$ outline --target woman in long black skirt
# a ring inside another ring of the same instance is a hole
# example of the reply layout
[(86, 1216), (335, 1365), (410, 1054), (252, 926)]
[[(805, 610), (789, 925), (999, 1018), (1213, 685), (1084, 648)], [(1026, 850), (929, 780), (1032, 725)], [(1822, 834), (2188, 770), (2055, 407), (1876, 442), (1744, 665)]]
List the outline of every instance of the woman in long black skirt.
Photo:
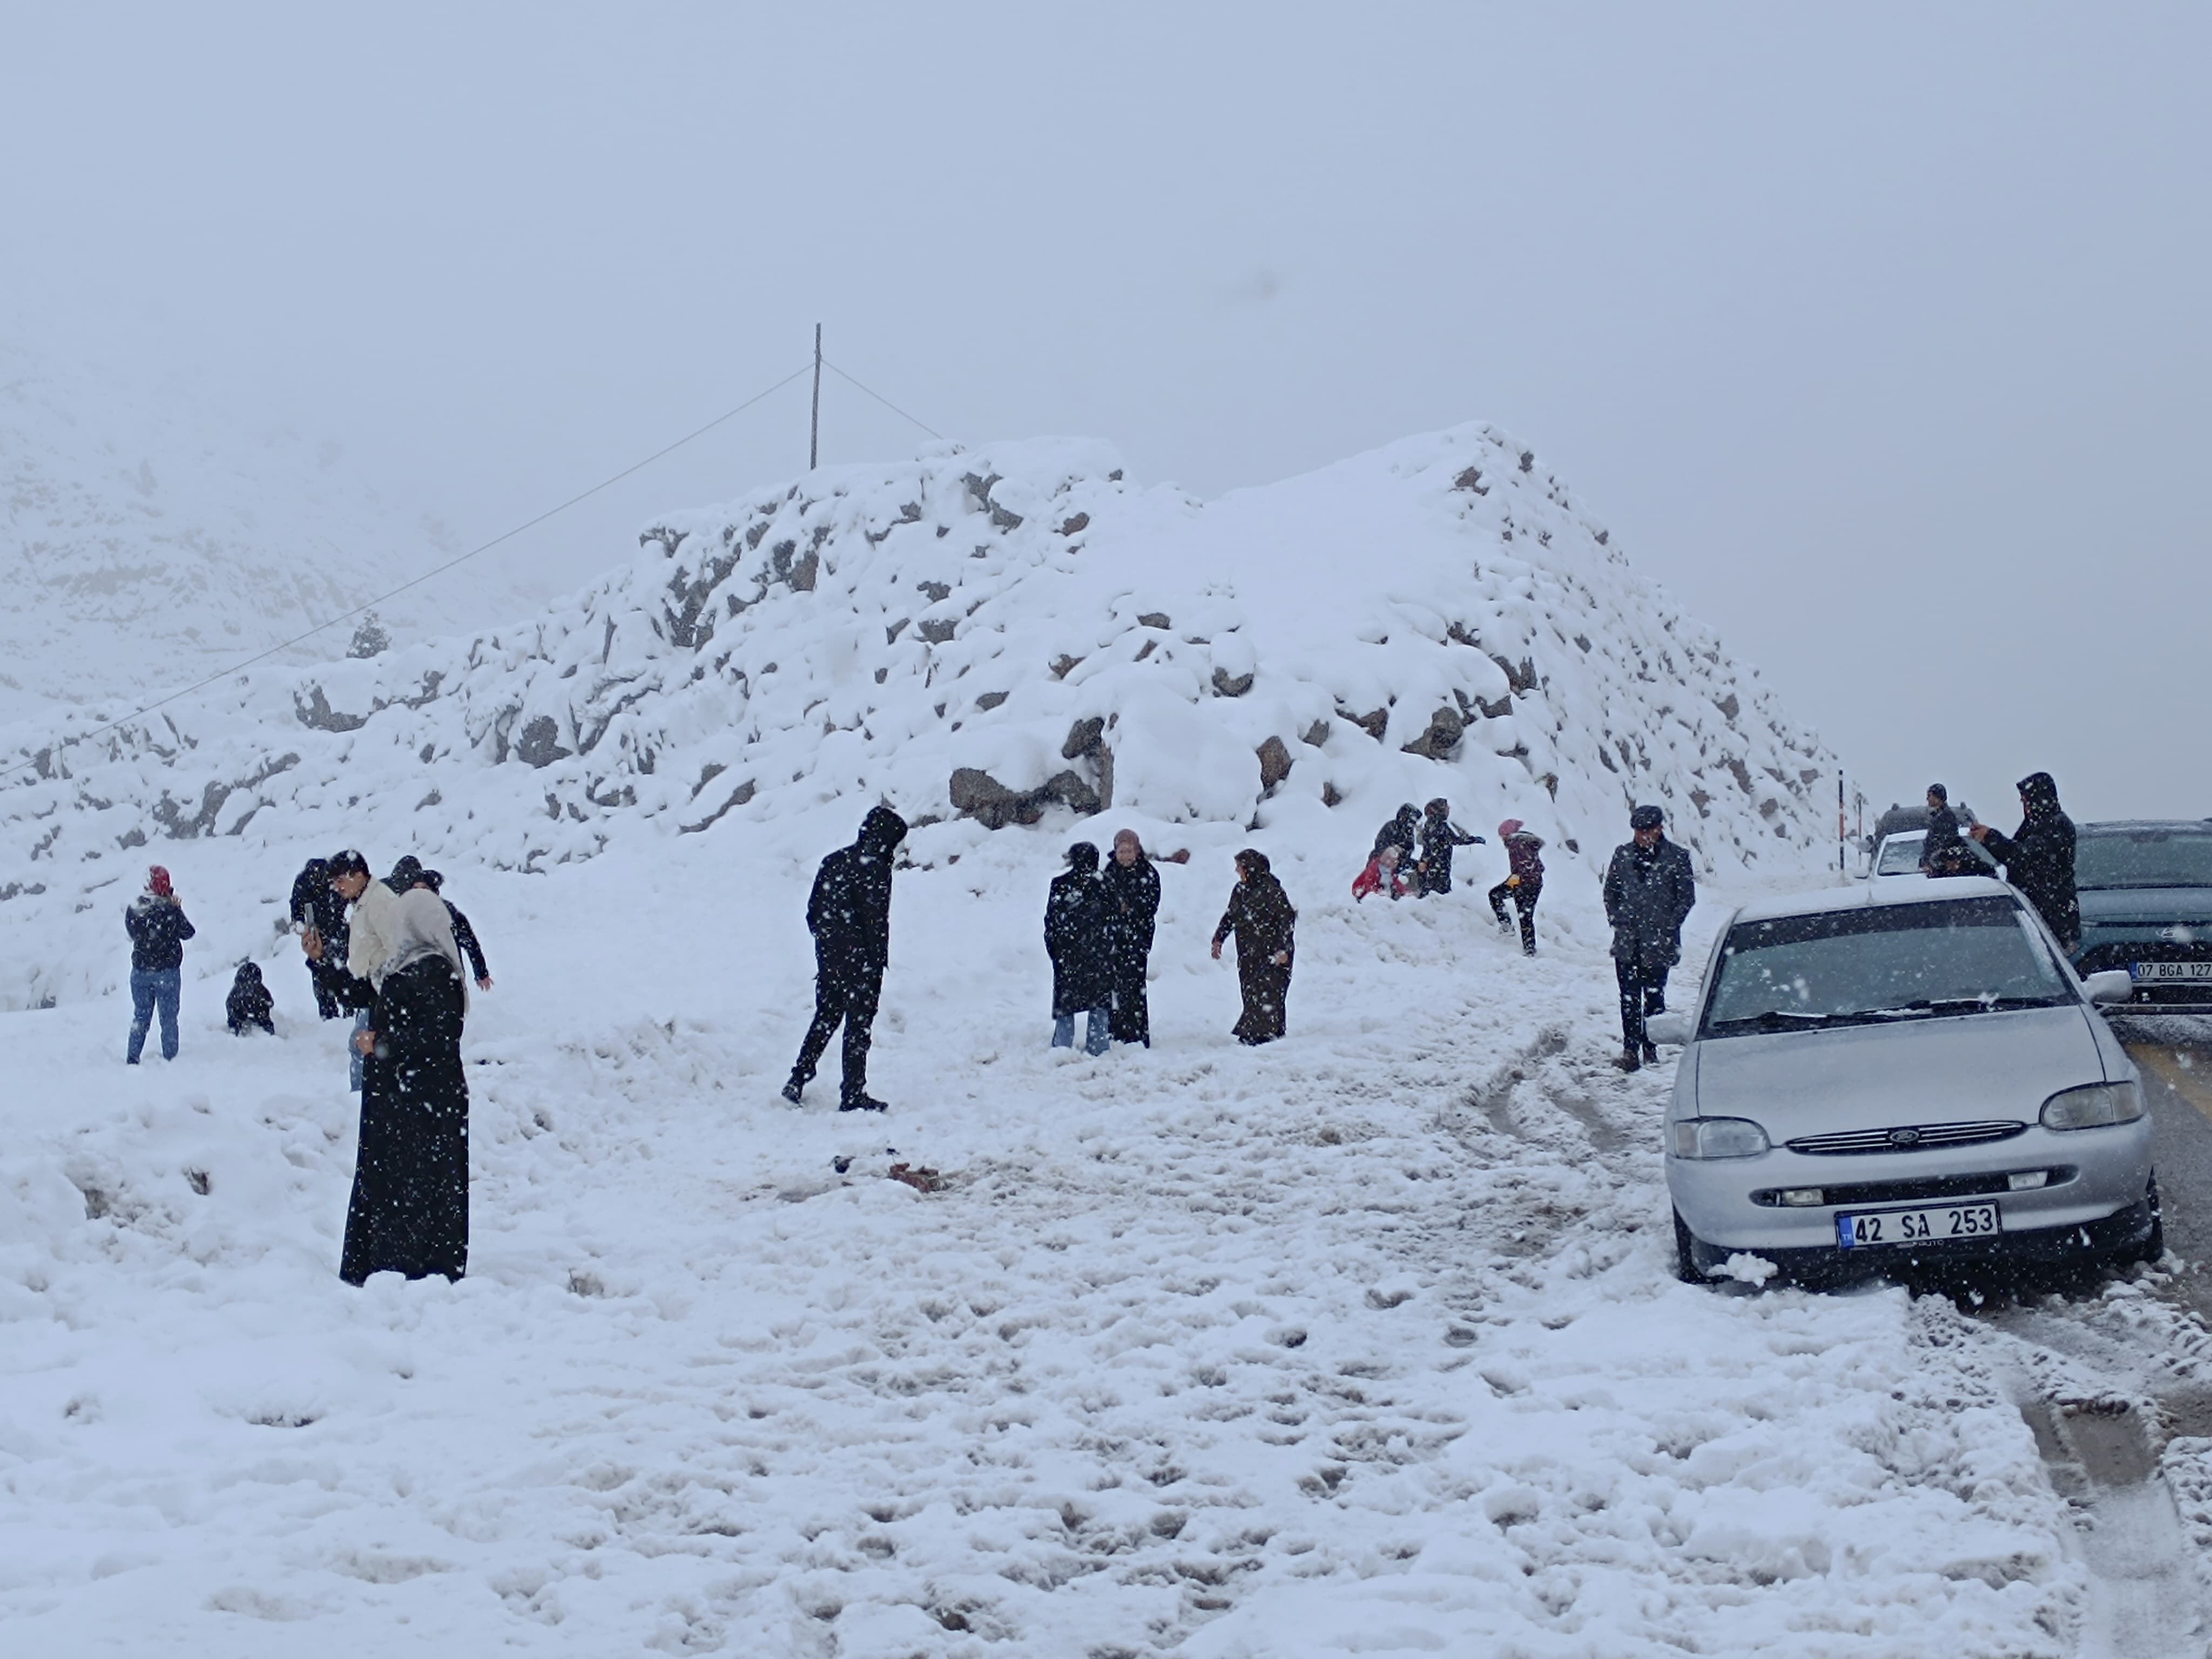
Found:
[(1212, 939), (1212, 954), (1218, 960), (1224, 943), (1233, 932), (1237, 939), (1238, 970), (1244, 1009), (1232, 1032), (1243, 1044), (1255, 1046), (1286, 1035), (1286, 993), (1292, 975), (1296, 913), (1264, 853), (1248, 848), (1236, 854), (1237, 884)]
[(416, 889), (397, 902), (394, 949), (382, 969), (369, 1027), (356, 1038), (365, 1056), (358, 1155), (342, 1257), (341, 1279), (359, 1285), (376, 1272), (396, 1271), (412, 1279), (435, 1273), (457, 1280), (465, 1271), (468, 1241), (468, 1091), (459, 1048), (467, 1005), (460, 957), (445, 905), (428, 890)]
[(1146, 975), (1161, 898), (1160, 878), (1133, 830), (1124, 829), (1115, 833), (1113, 854), (1101, 878), (1107, 897), (1107, 936), (1111, 980), (1110, 1035), (1113, 1041), (1151, 1046)]

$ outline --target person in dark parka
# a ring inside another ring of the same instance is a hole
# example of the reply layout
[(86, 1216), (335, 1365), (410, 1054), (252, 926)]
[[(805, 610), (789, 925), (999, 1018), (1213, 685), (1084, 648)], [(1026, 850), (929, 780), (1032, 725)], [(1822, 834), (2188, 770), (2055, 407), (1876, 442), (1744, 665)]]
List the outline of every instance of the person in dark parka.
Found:
[(1619, 988), (1624, 1052), (1619, 1065), (1627, 1072), (1658, 1060), (1657, 1049), (1646, 1035), (1644, 1023), (1649, 1016), (1663, 1011), (1667, 975), (1680, 955), (1680, 927), (1696, 902), (1694, 876), (1686, 851), (1665, 839), (1661, 808), (1639, 805), (1631, 815), (1632, 841), (1615, 849), (1603, 884), (1602, 895), (1607, 920), (1613, 928), (1613, 951)]
[[(295, 929), (316, 933), (325, 943), (331, 963), (342, 963), (346, 957), (349, 939), (345, 902), (331, 890), (330, 861), (322, 858), (310, 859), (295, 880), (290, 895), (289, 913)], [(306, 961), (319, 1018), (327, 1019), (344, 1017), (348, 1012), (338, 995), (335, 978), (312, 956)]]
[(1940, 783), (1930, 785), (1927, 792), (1927, 828), (1923, 844), (1922, 871), (1931, 877), (1948, 877), (1982, 873), (1977, 861), (1967, 848), (1954, 811), (1948, 805), (1947, 787)]
[(1104, 1053), (1109, 1042), (1111, 967), (1106, 895), (1098, 878), (1098, 851), (1091, 842), (1077, 842), (1067, 850), (1067, 869), (1051, 882), (1044, 920), (1044, 940), (1054, 969), (1052, 1047), (1072, 1047), (1076, 1016), (1086, 1015), (1085, 1053), (1094, 1055)]
[(145, 890), (125, 908), (125, 923), (133, 951), (130, 982), (134, 1012), (126, 1048), (126, 1064), (139, 1065), (146, 1035), (159, 1010), (161, 1053), (165, 1060), (174, 1060), (179, 1052), (182, 945), (197, 934), (173, 889), (168, 870), (159, 865), (149, 866)]
[(815, 939), (817, 961), (816, 1012), (782, 1094), (796, 1104), (840, 1022), (844, 1027), (840, 1110), (886, 1110), (885, 1103), (867, 1095), (865, 1079), (873, 1024), (887, 960), (893, 855), (908, 830), (903, 817), (881, 805), (868, 812), (854, 842), (828, 855), (822, 863), (808, 902), (807, 924)]
[(341, 1279), (358, 1285), (376, 1272), (396, 1271), (412, 1279), (436, 1273), (457, 1280), (465, 1271), (469, 1237), (468, 1091), (459, 1046), (468, 1005), (461, 956), (443, 905), (434, 894), (417, 886), (394, 898), (388, 921), (390, 954), (374, 971), (368, 1024), (354, 1036), (364, 1066), (356, 1172), (349, 1201), (340, 1267)]
[(1265, 854), (1249, 848), (1236, 854), (1237, 884), (1212, 939), (1212, 956), (1218, 960), (1225, 940), (1234, 933), (1237, 944), (1237, 963), (1244, 1009), (1232, 1032), (1240, 1042), (1254, 1047), (1286, 1035), (1286, 995), (1294, 965), (1296, 913)]
[(233, 1035), (243, 1035), (247, 1029), (256, 1027), (273, 1036), (273, 998), (265, 985), (259, 965), (250, 961), (240, 965), (226, 1001), (228, 1028)]
[(2018, 782), (2024, 821), (2014, 836), (2008, 837), (1988, 825), (1976, 824), (1970, 833), (2006, 867), (2007, 878), (2031, 902), (2069, 953), (2080, 948), (2081, 926), (2075, 879), (2076, 827), (2061, 809), (2055, 781), (2048, 773), (2037, 771)]
[(1523, 955), (1535, 955), (1534, 913), (1541, 894), (1545, 869), (1540, 856), (1543, 840), (1524, 828), (1522, 820), (1510, 818), (1498, 824), (1500, 838), (1510, 860), (1507, 879), (1488, 890), (1486, 896), (1501, 931), (1510, 931), (1513, 924), (1508, 918), (1506, 905), (1510, 896), (1516, 910)]
[(1416, 896), (1447, 893), (1452, 891), (1452, 868), (1455, 847), (1484, 843), (1484, 837), (1463, 832), (1449, 822), (1449, 802), (1441, 797), (1427, 802), (1419, 826), (1420, 854), (1414, 866)]
[(1405, 872), (1412, 872), (1417, 862), (1421, 817), (1420, 809), (1407, 802), (1377, 833), (1370, 851), (1370, 861), (1387, 847), (1396, 847), (1399, 851), (1399, 867)]
[(1125, 829), (1115, 832), (1113, 854), (1100, 879), (1106, 896), (1110, 981), (1109, 1032), (1112, 1041), (1151, 1045), (1146, 975), (1161, 899), (1160, 877), (1134, 831)]
[(442, 898), (442, 873), (434, 870), (426, 870), (420, 876), (420, 884), (441, 897), (451, 919), (457, 944), (471, 965), (476, 985), (480, 990), (490, 990), (494, 984), (479, 939), (465, 915), (451, 901)]

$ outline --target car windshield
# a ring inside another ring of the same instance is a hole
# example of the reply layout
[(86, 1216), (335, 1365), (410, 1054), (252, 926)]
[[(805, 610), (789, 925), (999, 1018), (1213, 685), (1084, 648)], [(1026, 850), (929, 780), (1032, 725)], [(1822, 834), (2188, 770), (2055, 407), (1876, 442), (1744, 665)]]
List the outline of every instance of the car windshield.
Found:
[(2071, 985), (2017, 901), (2008, 894), (1940, 902), (1856, 908), (1737, 923), (1725, 942), (1700, 1035), (1720, 1036), (1977, 1013), (2011, 1008), (2059, 1006), (2075, 1000)]
[(2212, 887), (2212, 827), (2188, 827), (2086, 830), (2077, 839), (2075, 874), (2077, 887), (2089, 889)]

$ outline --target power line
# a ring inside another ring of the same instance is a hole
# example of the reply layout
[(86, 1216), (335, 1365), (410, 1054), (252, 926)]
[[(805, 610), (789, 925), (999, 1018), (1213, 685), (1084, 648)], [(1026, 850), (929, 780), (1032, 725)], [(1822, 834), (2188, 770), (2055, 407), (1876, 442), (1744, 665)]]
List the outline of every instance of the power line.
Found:
[[(550, 508), (434, 568), (236, 664), (171, 693), (127, 714), (78, 734), (62, 737), (44, 753), (67, 747), (113, 731), (278, 654), (341, 623), (352, 618), (494, 549), (588, 499), (711, 431), (810, 372), (811, 362), (757, 393), (638, 461)], [(39, 764), (36, 757), (0, 769), (0, 780)]]
[(855, 387), (933, 437), (942, 440), (944, 435), (870, 388), (834, 363), (823, 359), (823, 364)]

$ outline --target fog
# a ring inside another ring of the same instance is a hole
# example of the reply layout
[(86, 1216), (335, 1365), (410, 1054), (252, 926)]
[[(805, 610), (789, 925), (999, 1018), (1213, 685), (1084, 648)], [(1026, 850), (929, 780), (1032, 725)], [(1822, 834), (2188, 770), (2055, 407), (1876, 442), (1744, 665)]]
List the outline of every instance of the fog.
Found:
[[(800, 368), (820, 320), (830, 360), (941, 433), (968, 440), (1076, 432), (1115, 441), (1137, 477), (1215, 493), (1291, 474), (1422, 429), (1483, 417), (1527, 438), (1653, 573), (1752, 662), (1887, 805), (1934, 781), (2008, 825), (2014, 777), (2047, 768), (2077, 817), (2212, 814), (2201, 677), (2211, 611), (2207, 489), (2208, 14), (2197, 7), (1540, 8), (671, 6), (644, 8), (15, 8), (0, 68), (0, 271), (52, 349), (137, 361), (331, 438), (387, 495), (434, 510), (466, 546), (540, 512)], [(654, 509), (720, 500), (805, 465), (804, 380), (497, 554), (553, 592), (623, 557)], [(923, 434), (833, 375), (823, 389), (824, 460), (903, 456)], [(416, 574), (416, 552), (359, 550), (367, 590)], [(1346, 548), (1344, 583), (1367, 581), (1389, 549)]]

